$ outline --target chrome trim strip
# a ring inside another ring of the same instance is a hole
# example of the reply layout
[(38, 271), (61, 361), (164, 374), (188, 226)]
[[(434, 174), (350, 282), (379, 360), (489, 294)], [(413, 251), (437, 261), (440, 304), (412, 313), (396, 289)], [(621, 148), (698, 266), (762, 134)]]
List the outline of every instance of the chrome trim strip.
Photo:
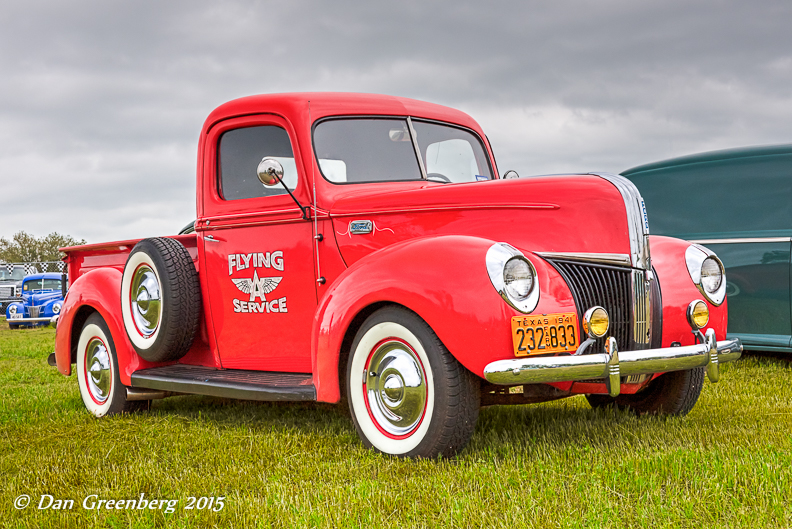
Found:
[(761, 243), (784, 242), (792, 242), (792, 237), (767, 237), (765, 238), (741, 238), (719, 239), (711, 239), (691, 240), (687, 241), (696, 244), (720, 244), (743, 243)]
[(707, 367), (707, 374), (713, 382), (717, 382), (719, 365), (723, 363), (737, 360), (741, 355), (743, 348), (739, 338), (715, 341), (714, 330), (708, 329), (706, 343), (689, 346), (617, 352), (616, 351), (576, 356), (569, 355), (545, 357), (530, 357), (496, 361), (487, 365), (484, 370), (486, 380), (494, 384), (509, 385), (574, 381), (592, 379), (604, 379), (611, 382), (610, 374), (617, 372), (622, 376), (648, 374), (684, 370), (700, 367)]
[(556, 252), (534, 252), (541, 257), (552, 259), (566, 259), (578, 261), (607, 264), (623, 266), (631, 266), (632, 262), (630, 256), (626, 254), (594, 253), (557, 252)]
[(632, 267), (651, 271), (651, 263), (648, 236), (649, 236), (649, 224), (644, 201), (635, 185), (623, 176), (609, 173), (587, 173), (607, 180), (613, 184), (619, 191), (622, 196), (626, 210), (629, 233)]

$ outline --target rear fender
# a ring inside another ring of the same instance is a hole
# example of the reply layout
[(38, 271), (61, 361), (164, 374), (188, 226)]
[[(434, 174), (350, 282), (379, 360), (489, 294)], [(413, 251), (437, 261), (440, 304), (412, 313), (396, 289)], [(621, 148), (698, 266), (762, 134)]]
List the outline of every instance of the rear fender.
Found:
[(121, 309), (120, 296), (122, 272), (114, 268), (99, 268), (90, 271), (81, 276), (71, 285), (63, 305), (57, 326), (55, 352), (58, 371), (67, 376), (71, 374), (72, 356), (72, 346), (79, 337), (85, 317), (84, 310), (88, 308), (99, 313), (108, 326), (115, 346), (121, 383), (127, 386), (131, 385), (130, 374), (136, 370), (157, 365), (147, 362), (138, 356), (127, 337), (121, 317)]
[[(485, 263), (486, 251), (497, 241), (469, 236), (445, 236), (410, 240), (384, 248), (361, 259), (343, 273), (329, 289), (318, 308), (312, 335), (312, 357), (314, 378), (318, 401), (337, 402), (340, 397), (339, 364), (344, 343), (356, 317), (370, 307), (385, 303), (399, 304), (415, 312), (430, 326), (450, 352), (469, 370), (479, 376), (483, 376), (483, 369), (491, 361), (514, 357), (510, 326), (511, 316), (521, 315), (505, 303), (490, 282)], [(571, 294), (557, 272), (546, 262), (534, 255), (524, 252), (537, 269), (541, 297), (534, 315), (558, 312), (576, 312)]]

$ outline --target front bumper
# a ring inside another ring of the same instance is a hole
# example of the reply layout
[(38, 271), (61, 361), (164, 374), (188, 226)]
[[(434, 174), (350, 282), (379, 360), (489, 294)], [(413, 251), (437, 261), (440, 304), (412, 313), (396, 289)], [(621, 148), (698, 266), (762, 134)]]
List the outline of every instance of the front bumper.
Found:
[(510, 385), (604, 379), (610, 395), (616, 398), (620, 393), (621, 376), (648, 374), (685, 370), (704, 366), (711, 382), (719, 381), (719, 364), (737, 360), (741, 355), (743, 349), (739, 338), (716, 341), (714, 330), (708, 329), (703, 343), (690, 346), (617, 352), (615, 338), (607, 339), (607, 352), (599, 354), (587, 354), (576, 356), (530, 357), (496, 361), (487, 365), (484, 370), (485, 379), (493, 384)]
[(57, 321), (57, 314), (56, 316), (40, 317), (32, 318), (34, 317), (21, 318), (17, 318), (7, 319), (7, 323), (14, 324), (19, 324), (40, 323), (45, 322), (53, 324)]

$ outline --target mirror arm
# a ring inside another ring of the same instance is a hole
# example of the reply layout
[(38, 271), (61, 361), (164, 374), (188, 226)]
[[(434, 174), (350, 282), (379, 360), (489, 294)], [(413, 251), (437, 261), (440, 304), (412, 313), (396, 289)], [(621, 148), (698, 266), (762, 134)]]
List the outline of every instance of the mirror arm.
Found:
[(304, 220), (309, 220), (309, 216), (308, 216), (307, 212), (310, 208), (302, 206), (300, 202), (296, 198), (291, 191), (287, 186), (283, 180), (279, 178), (279, 181), (299, 208), (301, 212), (302, 216)]

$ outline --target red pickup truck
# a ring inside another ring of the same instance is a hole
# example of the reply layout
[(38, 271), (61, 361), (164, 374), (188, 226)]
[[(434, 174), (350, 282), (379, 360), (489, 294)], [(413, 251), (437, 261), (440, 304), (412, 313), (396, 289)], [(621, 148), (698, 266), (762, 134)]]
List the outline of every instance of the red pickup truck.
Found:
[(199, 139), (195, 234), (64, 248), (72, 282), (58, 321), (55, 351), (49, 361), (67, 376), (75, 363), (82, 400), (97, 417), (133, 410), (155, 399), (187, 393), (266, 401), (346, 402), (363, 443), (387, 454), (426, 457), (454, 454), (470, 440), (481, 405), (535, 403), (584, 393), (592, 406), (615, 406), (649, 414), (686, 414), (697, 401), (705, 375), (717, 382), (720, 363), (737, 359), (743, 351), (739, 340), (727, 340), (724, 266), (709, 249), (671, 238), (649, 236), (647, 214), (638, 190), (622, 176), (595, 173), (517, 178), (514, 172), (500, 178), (488, 139), (474, 119), (457, 110), (409, 99), (377, 95), (312, 93), (252, 96), (220, 105), (206, 120)]

